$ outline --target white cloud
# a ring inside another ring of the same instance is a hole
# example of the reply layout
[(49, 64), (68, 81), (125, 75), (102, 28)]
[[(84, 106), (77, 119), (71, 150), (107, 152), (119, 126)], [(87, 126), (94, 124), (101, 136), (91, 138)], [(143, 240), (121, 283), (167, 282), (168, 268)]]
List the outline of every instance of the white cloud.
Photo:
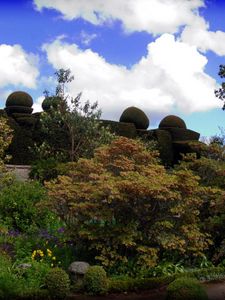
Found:
[(205, 52), (208, 50), (214, 51), (217, 55), (221, 56), (225, 55), (225, 43), (222, 41), (225, 41), (225, 32), (219, 31), (219, 30), (215, 32), (211, 31), (209, 31), (209, 24), (202, 18), (196, 18), (192, 24), (188, 26), (185, 27), (182, 33), (181, 37), (182, 41), (198, 47), (201, 51)]
[(111, 0), (113, 1), (105, 0), (33, 0), (35, 5), (36, 9), (41, 10), (44, 8), (55, 9), (62, 13), (64, 18), (70, 20), (75, 19), (80, 17), (96, 25), (100, 25), (105, 22), (118, 19), (122, 22), (126, 31), (146, 31), (155, 35), (167, 32), (172, 33), (176, 32), (181, 25), (191, 24), (198, 15), (197, 9), (204, 6), (204, 0)]
[(110, 119), (118, 119), (124, 109), (129, 106), (136, 106), (142, 109), (151, 117), (153, 115), (164, 115), (178, 109), (184, 113), (188, 113), (208, 110), (222, 105), (219, 100), (215, 98), (213, 90), (217, 87), (215, 80), (204, 72), (204, 68), (207, 62), (206, 57), (198, 52), (196, 48), (180, 41), (176, 41), (173, 35), (169, 34), (165, 34), (148, 45), (148, 54), (129, 70), (123, 66), (109, 64), (103, 57), (89, 49), (82, 51), (77, 45), (65, 43), (61, 40), (57, 40), (52, 43), (43, 45), (43, 50), (46, 51), (48, 60), (55, 69), (64, 68), (70, 68), (72, 72), (75, 76), (75, 80), (69, 85), (69, 91), (74, 97), (78, 92), (83, 91), (83, 99), (97, 100), (103, 112), (103, 118)]
[(37, 98), (34, 102), (33, 107), (32, 105), (33, 111), (33, 113), (38, 112), (39, 112), (43, 111), (42, 107), (42, 103), (45, 97), (43, 96), (41, 96)]
[(83, 30), (82, 30), (80, 35), (82, 44), (83, 44), (87, 46), (89, 46), (93, 40), (97, 38), (98, 35), (94, 33), (92, 34), (89, 33)]
[(21, 85), (28, 88), (36, 88), (36, 80), (39, 74), (37, 67), (38, 61), (38, 57), (32, 54), (26, 53), (20, 45), (15, 45), (11, 46), (11, 45), (2, 44), (0, 47), (0, 87), (8, 86), (9, 84), (14, 85)]

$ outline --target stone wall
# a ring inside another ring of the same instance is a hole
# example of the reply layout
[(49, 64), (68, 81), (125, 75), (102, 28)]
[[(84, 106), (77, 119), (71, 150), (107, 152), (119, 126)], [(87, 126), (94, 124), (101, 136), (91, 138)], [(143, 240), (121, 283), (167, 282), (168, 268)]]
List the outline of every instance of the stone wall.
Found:
[(15, 175), (18, 180), (25, 181), (29, 179), (29, 173), (31, 169), (31, 166), (27, 165), (11, 165), (7, 164), (6, 167), (8, 171), (12, 171)]

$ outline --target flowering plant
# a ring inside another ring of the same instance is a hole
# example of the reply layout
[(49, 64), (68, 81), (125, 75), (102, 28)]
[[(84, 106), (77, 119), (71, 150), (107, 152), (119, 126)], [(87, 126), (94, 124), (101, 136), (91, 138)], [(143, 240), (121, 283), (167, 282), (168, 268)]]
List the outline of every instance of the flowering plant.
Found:
[(56, 266), (61, 264), (61, 262), (56, 260), (56, 257), (53, 253), (51, 249), (47, 248), (46, 250), (37, 249), (32, 252), (31, 258), (34, 262), (34, 260), (41, 262), (43, 261), (44, 262), (49, 263), (51, 267), (56, 267)]

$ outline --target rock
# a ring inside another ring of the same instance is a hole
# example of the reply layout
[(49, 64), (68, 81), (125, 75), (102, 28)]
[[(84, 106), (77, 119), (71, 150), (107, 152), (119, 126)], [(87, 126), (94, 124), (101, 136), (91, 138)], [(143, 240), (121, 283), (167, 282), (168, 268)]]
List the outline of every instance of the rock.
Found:
[(19, 264), (18, 267), (19, 268), (25, 270), (30, 268), (33, 266), (29, 263), (21, 263), (23, 264)]
[(83, 279), (84, 275), (87, 271), (90, 266), (87, 262), (79, 261), (74, 261), (76, 262), (72, 262), (68, 268), (68, 271), (70, 275), (72, 281), (78, 283), (76, 282), (81, 282)]

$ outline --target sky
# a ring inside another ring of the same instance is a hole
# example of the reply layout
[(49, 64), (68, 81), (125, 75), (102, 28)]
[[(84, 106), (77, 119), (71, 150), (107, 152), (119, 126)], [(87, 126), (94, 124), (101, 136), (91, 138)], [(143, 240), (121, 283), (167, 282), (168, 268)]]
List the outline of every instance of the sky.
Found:
[(220, 127), (225, 128), (225, 111), (222, 110), (223, 102), (215, 97), (214, 90), (218, 88), (223, 80), (218, 76), (219, 64), (225, 64), (225, 1), (221, 0), (9, 0), (0, 0), (0, 108), (4, 108), (6, 99), (11, 92), (21, 90), (29, 93), (34, 101), (34, 112), (41, 111), (41, 104), (44, 98), (43, 91), (47, 89), (54, 95), (56, 84), (55, 72), (61, 68), (70, 69), (75, 78), (68, 86), (68, 93), (74, 97), (82, 91), (82, 101), (97, 102), (102, 114), (101, 118), (118, 121), (125, 108), (135, 106), (144, 111), (150, 121), (150, 128), (157, 128), (161, 120), (168, 115), (177, 115), (184, 120), (188, 128), (199, 132), (202, 137), (220, 134)]

